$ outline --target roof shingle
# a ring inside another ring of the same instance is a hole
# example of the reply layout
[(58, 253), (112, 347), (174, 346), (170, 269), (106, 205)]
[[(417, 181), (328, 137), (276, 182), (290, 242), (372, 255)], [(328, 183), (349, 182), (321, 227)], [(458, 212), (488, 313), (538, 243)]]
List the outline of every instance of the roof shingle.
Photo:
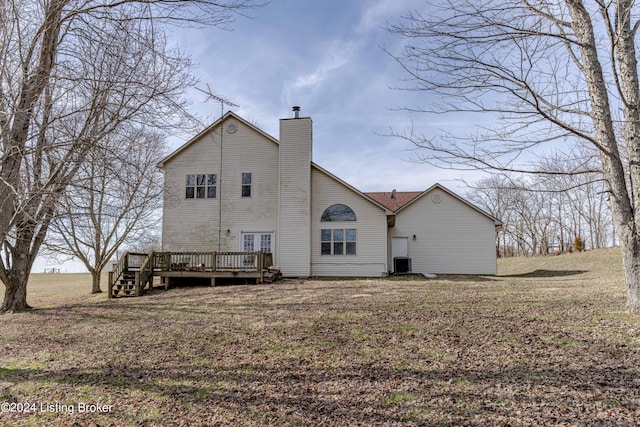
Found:
[(388, 209), (394, 212), (401, 208), (423, 193), (422, 191), (415, 191), (401, 192), (395, 191), (395, 200), (391, 197), (393, 192), (370, 192), (364, 193), (368, 196), (380, 204), (384, 206)]

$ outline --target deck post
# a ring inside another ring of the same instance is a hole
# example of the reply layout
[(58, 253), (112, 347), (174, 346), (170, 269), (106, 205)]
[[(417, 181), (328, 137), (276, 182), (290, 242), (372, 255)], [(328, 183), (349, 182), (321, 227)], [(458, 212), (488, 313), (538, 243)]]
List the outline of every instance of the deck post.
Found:
[(141, 282), (140, 284), (141, 279), (141, 275), (139, 271), (136, 271), (135, 274), (135, 296), (137, 297), (141, 295)]
[(113, 295), (113, 271), (109, 271), (111, 272), (108, 272), (108, 299), (111, 299)]
[(214, 287), (216, 286), (216, 279), (214, 275), (212, 278), (211, 276), (211, 286)]

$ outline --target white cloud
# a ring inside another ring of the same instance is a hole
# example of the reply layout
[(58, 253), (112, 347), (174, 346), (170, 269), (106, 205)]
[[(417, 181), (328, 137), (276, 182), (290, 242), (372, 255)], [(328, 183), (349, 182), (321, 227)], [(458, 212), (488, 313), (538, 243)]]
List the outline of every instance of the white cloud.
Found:
[(380, 0), (376, 2), (363, 14), (359, 24), (356, 29), (357, 32), (363, 33), (379, 29), (386, 26), (388, 21), (393, 21), (399, 17), (404, 15), (408, 12), (425, 6), (423, 0)]
[(293, 88), (305, 88), (320, 85), (335, 72), (346, 65), (352, 57), (357, 49), (357, 43), (352, 41), (348, 42), (338, 41), (334, 41), (324, 50), (324, 54), (314, 71), (306, 74), (299, 75), (295, 80), (293, 84)]

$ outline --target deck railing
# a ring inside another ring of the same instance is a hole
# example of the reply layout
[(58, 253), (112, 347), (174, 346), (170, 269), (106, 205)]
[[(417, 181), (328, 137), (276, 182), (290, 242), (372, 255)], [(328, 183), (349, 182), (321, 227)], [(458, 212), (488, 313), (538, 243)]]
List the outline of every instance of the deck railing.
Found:
[(128, 252), (128, 269), (131, 270), (140, 270), (140, 269), (145, 262), (149, 254), (145, 253), (134, 253)]
[(115, 265), (109, 275), (109, 298), (113, 287), (123, 276), (125, 272), (135, 272), (135, 295), (140, 295), (145, 287), (153, 278), (154, 272), (177, 272), (181, 271), (188, 272), (233, 272), (242, 273), (261, 272), (266, 268), (271, 267), (273, 258), (272, 253), (256, 252), (152, 252), (148, 254), (138, 253), (124, 253)]
[(156, 252), (152, 254), (153, 260), (153, 268), (157, 271), (201, 271), (205, 272), (230, 271), (246, 272), (253, 271), (260, 271), (266, 266), (270, 266), (272, 258), (271, 254), (260, 252)]
[[(154, 267), (153, 263), (154, 259), (153, 252), (150, 252), (145, 258), (141, 265), (136, 277), (136, 296), (142, 295), (142, 292), (148, 283), (153, 280), (153, 273)], [(150, 289), (152, 286), (150, 284)]]
[(128, 270), (128, 265), (129, 257), (126, 251), (112, 267), (112, 271), (108, 275), (108, 297), (111, 298), (112, 296), (112, 290), (115, 283), (120, 279), (124, 272)]
[(163, 258), (161, 265), (155, 266), (163, 271), (185, 271), (189, 270), (200, 271), (214, 271), (214, 254), (210, 252), (161, 252), (158, 258)]
[(261, 262), (261, 252), (220, 252), (215, 253), (216, 263), (216, 271), (258, 271), (262, 269)]

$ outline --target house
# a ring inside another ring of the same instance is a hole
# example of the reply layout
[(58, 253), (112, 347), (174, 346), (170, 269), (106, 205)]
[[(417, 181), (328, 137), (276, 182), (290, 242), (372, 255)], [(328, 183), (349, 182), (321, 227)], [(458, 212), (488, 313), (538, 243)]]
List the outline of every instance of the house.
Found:
[(333, 276), (379, 276), (409, 271), (425, 273), (496, 274), (495, 229), (499, 221), (438, 183), (420, 192), (364, 193), (312, 162), (312, 119), (299, 116), (299, 107), (294, 107), (294, 118), (280, 119), (280, 134), (278, 140), (231, 111), (161, 161), (158, 165), (165, 174), (162, 233), (162, 251), (257, 251), (270, 252), (285, 277)]

